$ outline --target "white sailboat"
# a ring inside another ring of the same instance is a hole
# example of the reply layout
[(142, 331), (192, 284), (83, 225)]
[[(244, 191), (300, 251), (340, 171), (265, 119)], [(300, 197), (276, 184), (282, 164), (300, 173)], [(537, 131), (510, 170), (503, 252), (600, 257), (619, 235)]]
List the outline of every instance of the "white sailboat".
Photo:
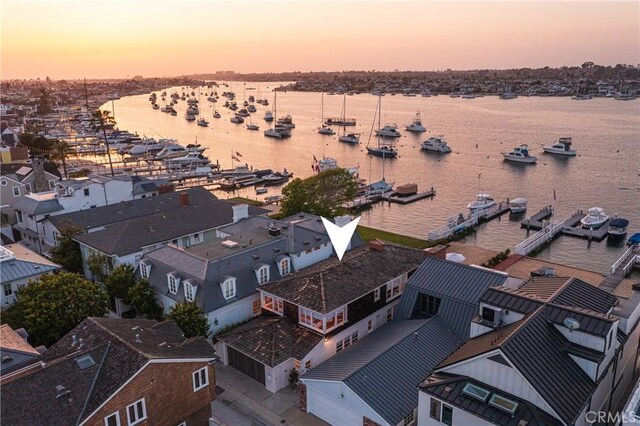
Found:
[[(291, 136), (290, 130), (286, 128), (280, 127), (277, 125), (273, 127), (264, 131), (264, 136), (273, 138), (280, 139), (286, 138)], [(278, 91), (274, 90), (274, 113), (270, 121), (272, 121), (274, 116), (277, 114), (277, 92)], [(266, 120), (266, 113), (265, 118)]]
[(318, 129), (318, 133), (325, 135), (334, 135), (335, 131), (330, 127), (324, 124), (324, 96), (324, 92), (322, 92), (321, 97), (321, 123), (323, 123)]
[[(368, 154), (384, 158), (393, 158), (397, 157), (397, 151), (393, 145), (391, 141), (387, 143), (384, 133), (381, 133), (380, 125), (381, 121), (381, 96), (379, 96), (378, 104), (376, 109), (378, 114), (378, 129), (376, 133), (378, 141), (377, 147), (371, 147), (370, 142), (373, 131), (370, 132), (369, 139), (367, 144), (367, 148)], [(372, 131), (375, 121), (375, 117), (374, 119), (374, 123), (372, 123)], [(391, 126), (385, 126), (386, 128)]]

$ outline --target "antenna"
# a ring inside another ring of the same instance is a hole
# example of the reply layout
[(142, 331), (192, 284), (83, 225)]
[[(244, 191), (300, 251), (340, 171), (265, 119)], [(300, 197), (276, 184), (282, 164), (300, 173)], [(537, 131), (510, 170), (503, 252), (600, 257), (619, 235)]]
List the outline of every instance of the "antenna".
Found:
[(568, 328), (570, 331), (577, 330), (581, 327), (579, 321), (574, 318), (568, 317), (563, 320), (563, 322), (564, 326)]

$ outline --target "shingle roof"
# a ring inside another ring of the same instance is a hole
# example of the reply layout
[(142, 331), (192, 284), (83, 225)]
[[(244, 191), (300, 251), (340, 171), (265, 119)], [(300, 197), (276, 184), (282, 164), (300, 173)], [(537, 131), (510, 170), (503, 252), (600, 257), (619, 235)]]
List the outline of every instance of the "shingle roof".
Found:
[[(498, 389), (464, 376), (453, 375), (444, 373), (435, 373), (419, 386), (421, 390), (447, 403), (451, 404), (475, 415), (491, 423), (503, 426), (520, 426), (524, 424), (528, 426), (558, 426), (562, 424), (559, 420), (548, 414), (543, 410), (531, 403)], [(465, 395), (462, 392), (467, 382), (483, 388), (494, 394), (504, 396), (518, 403), (515, 413), (511, 415), (486, 403)]]
[(49, 220), (53, 225), (59, 228), (68, 222), (74, 224), (83, 228), (88, 229), (133, 219), (149, 215), (155, 213), (175, 208), (180, 207), (180, 194), (184, 193), (188, 194), (190, 204), (198, 204), (202, 202), (218, 199), (213, 194), (201, 187), (196, 187), (184, 191), (161, 194), (153, 197), (148, 197), (136, 200), (122, 202), (105, 206), (50, 217)]
[[(148, 320), (133, 320), (98, 318), (88, 318), (50, 348), (43, 356), (44, 366), (32, 370), (30, 374), (13, 378), (3, 383), (2, 391), (3, 423), (12, 424), (35, 424), (62, 425), (77, 424), (90, 414), (151, 359), (177, 359), (190, 358), (215, 359), (214, 350), (204, 338), (187, 339), (181, 336), (175, 325)], [(76, 361), (80, 356), (89, 354), (97, 364), (81, 370)], [(70, 398), (56, 398), (56, 385), (61, 385), (71, 391)], [(138, 334), (140, 342), (135, 341)]]
[(438, 362), (455, 349), (458, 343), (457, 336), (449, 331), (444, 323), (437, 316), (427, 320), (401, 320), (393, 321), (374, 332), (303, 375), (300, 379), (342, 381), (376, 412), (391, 424), (397, 424), (418, 406), (418, 395), (416, 387), (432, 370)]
[[(76, 236), (76, 240), (106, 254), (122, 256), (140, 251), (144, 247), (168, 241), (180, 237), (215, 228), (233, 222), (233, 203), (216, 199), (160, 212), (108, 225), (102, 230)], [(249, 206), (249, 215), (264, 214), (265, 210)]]
[(385, 283), (417, 268), (427, 255), (424, 251), (400, 246), (387, 243), (382, 251), (372, 249), (367, 246), (362, 246), (346, 253), (341, 262), (336, 258), (332, 258), (319, 264), (297, 272), (282, 280), (261, 286), (261, 290), (300, 306), (325, 314), (359, 298)]
[(0, 327), (0, 351), (9, 350), (39, 356), (39, 352), (32, 347), (28, 342), (7, 324), (2, 324)]
[(21, 198), (13, 205), (14, 209), (22, 211), (24, 213), (34, 215), (49, 213), (61, 210), (63, 210), (63, 206), (61, 205), (56, 198), (39, 201), (27, 196)]
[(270, 367), (274, 367), (291, 358), (301, 360), (323, 339), (322, 335), (282, 317), (260, 316), (225, 333), (217, 336), (219, 340), (250, 357)]

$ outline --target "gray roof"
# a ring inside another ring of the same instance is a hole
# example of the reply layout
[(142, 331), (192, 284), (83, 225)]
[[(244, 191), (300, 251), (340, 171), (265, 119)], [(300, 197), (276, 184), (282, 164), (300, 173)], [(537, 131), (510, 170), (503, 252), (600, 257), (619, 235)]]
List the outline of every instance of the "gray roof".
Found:
[(385, 325), (374, 332), (303, 375), (300, 379), (338, 381), (342, 381), (378, 414), (391, 424), (397, 424), (418, 406), (418, 394), (416, 388), (441, 360), (454, 350), (459, 342), (456, 336), (448, 330), (445, 324), (437, 316), (427, 320), (397, 320)]
[[(491, 423), (503, 426), (520, 426), (524, 424), (531, 426), (556, 426), (563, 425), (558, 419), (548, 414), (543, 410), (531, 403), (498, 389), (464, 376), (453, 375), (444, 373), (437, 373), (432, 375), (419, 386), (421, 390), (440, 399), (475, 415)], [(488, 404), (463, 394), (462, 391), (468, 383), (484, 388), (490, 392), (504, 396), (518, 403), (518, 406), (513, 416)]]
[(55, 270), (60, 269), (60, 266), (40, 263), (15, 259), (7, 260), (0, 263), (0, 273), (3, 283), (31, 277), (54, 271)]
[[(76, 236), (76, 240), (108, 255), (115, 255), (122, 256), (138, 252), (144, 247), (172, 240), (183, 236), (216, 228), (229, 223), (233, 222), (233, 211), (232, 207), (235, 203), (216, 199), (172, 209), (108, 225), (102, 230)], [(249, 206), (249, 215), (264, 214), (265, 210)]]
[(50, 217), (49, 220), (55, 226), (59, 228), (68, 222), (87, 229), (93, 228), (128, 220), (179, 207), (180, 205), (180, 194), (184, 193), (188, 194), (190, 204), (198, 204), (204, 201), (216, 200), (218, 198), (202, 187), (196, 187), (184, 191), (161, 194), (153, 197), (148, 197), (136, 200), (122, 202), (105, 206)]
[(13, 205), (14, 209), (19, 210), (24, 213), (34, 215), (50, 213), (56, 211), (63, 210), (63, 206), (60, 204), (56, 198), (40, 201), (39, 201), (27, 196), (20, 199)]
[(373, 291), (390, 280), (411, 272), (416, 269), (426, 256), (424, 251), (386, 243), (382, 251), (363, 246), (347, 252), (340, 262), (336, 257), (298, 272), (280, 281), (262, 285), (261, 290), (300, 306), (305, 307), (319, 313), (325, 314), (333, 311)]

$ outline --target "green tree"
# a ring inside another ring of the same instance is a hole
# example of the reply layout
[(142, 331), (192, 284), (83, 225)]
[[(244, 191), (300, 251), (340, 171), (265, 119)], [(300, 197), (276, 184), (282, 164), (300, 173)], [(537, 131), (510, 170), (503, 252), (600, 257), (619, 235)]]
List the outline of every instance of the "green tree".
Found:
[(204, 315), (203, 311), (199, 308), (195, 302), (190, 302), (185, 301), (175, 304), (170, 310), (167, 319), (175, 321), (177, 325), (181, 328), (187, 338), (198, 336), (208, 337), (209, 329), (210, 325), (208, 320)]
[(53, 142), (43, 136), (37, 136), (32, 133), (26, 132), (19, 135), (19, 145), (23, 146), (28, 148), (30, 155), (41, 155), (50, 153), (54, 146)]
[(286, 217), (301, 212), (309, 213), (327, 217), (332, 217), (344, 213), (343, 203), (356, 195), (357, 184), (349, 173), (343, 169), (338, 168), (329, 170), (303, 180), (296, 179), (286, 186), (282, 192), (283, 196), (281, 214)]
[(50, 159), (54, 161), (61, 161), (65, 178), (66, 179), (68, 178), (66, 160), (70, 153), (72, 152), (71, 147), (68, 142), (57, 140), (53, 141), (53, 146), (52, 150), (50, 154)]
[(109, 111), (97, 109), (92, 115), (92, 127), (95, 132), (102, 130), (107, 152), (110, 167), (111, 175), (114, 176), (113, 166), (110, 151), (109, 145), (107, 137), (106, 128), (115, 124), (116, 124), (115, 119), (111, 115)]
[(73, 240), (75, 236), (83, 233), (84, 229), (74, 224), (68, 222), (60, 228), (60, 236), (57, 240), (57, 245), (53, 248), (51, 250), (52, 261), (61, 265), (66, 271), (74, 273), (83, 273), (83, 266), (81, 253), (79, 243)]
[(156, 293), (156, 289), (150, 285), (148, 279), (141, 279), (133, 286), (128, 290), (128, 297), (129, 303), (135, 310), (138, 315), (144, 315), (148, 318), (159, 320), (162, 320), (162, 308), (157, 304), (155, 295)]
[(99, 285), (90, 282), (76, 274), (63, 272), (58, 274), (45, 274), (18, 290), (16, 304), (22, 312), (24, 325), (30, 333), (32, 344), (49, 346), (54, 343), (85, 319), (91, 316), (101, 317), (108, 311), (108, 297), (106, 293)]
[(51, 97), (45, 88), (40, 88), (40, 94), (38, 102), (38, 114), (48, 114), (52, 112), (51, 105)]
[(111, 298), (117, 298), (122, 299), (125, 303), (129, 304), (128, 296), (129, 290), (136, 284), (134, 269), (131, 265), (125, 264), (116, 266), (113, 270), (111, 270), (104, 280), (104, 284), (107, 292)]
[(91, 253), (88, 258), (87, 261), (88, 268), (92, 275), (95, 281), (104, 282), (108, 272), (112, 269), (112, 263), (111, 258), (103, 254), (95, 253)]

